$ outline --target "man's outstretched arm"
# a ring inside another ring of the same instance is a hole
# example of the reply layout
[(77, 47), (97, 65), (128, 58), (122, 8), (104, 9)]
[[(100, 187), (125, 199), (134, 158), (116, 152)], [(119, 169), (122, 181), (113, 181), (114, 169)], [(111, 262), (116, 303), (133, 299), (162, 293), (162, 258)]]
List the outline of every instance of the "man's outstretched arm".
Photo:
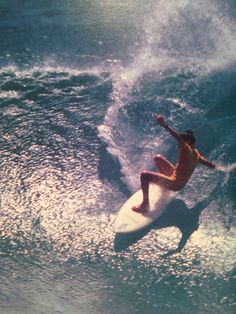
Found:
[(215, 164), (212, 162), (211, 162), (201, 155), (200, 154), (199, 162), (204, 165), (210, 168), (214, 169), (216, 168), (216, 164)]

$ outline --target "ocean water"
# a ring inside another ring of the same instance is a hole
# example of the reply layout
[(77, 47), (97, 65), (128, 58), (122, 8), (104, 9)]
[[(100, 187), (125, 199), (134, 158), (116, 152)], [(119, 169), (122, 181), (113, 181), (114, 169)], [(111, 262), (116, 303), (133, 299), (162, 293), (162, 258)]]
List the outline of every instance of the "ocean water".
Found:
[[(190, 314), (216, 313), (233, 314), (236, 310), (235, 294), (236, 204), (236, 3), (232, 0), (179, 0), (121, 1), (103, 0), (55, 0), (51, 1), (13, 0), (0, 0), (0, 180), (1, 196), (0, 219), (0, 314), (57, 314), (61, 313), (80, 314), (130, 314)], [(118, 210), (128, 197), (139, 188), (139, 173), (145, 169), (153, 169), (153, 157), (159, 152), (174, 162), (177, 154), (176, 144), (166, 132), (155, 124), (155, 113), (163, 114), (170, 125), (180, 130), (191, 128), (196, 132), (197, 145), (204, 155), (218, 164), (218, 170), (213, 170), (199, 166), (186, 186), (169, 205), (164, 215), (147, 230), (128, 236), (114, 235), (114, 221)], [(181, 251), (176, 251), (182, 236)]]

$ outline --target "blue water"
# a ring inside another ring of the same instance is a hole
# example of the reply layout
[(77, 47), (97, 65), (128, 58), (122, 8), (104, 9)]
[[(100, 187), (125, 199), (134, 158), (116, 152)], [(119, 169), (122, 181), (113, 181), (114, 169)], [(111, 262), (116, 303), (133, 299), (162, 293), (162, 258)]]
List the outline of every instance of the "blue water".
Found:
[[(0, 219), (0, 314), (33, 313), (126, 314), (130, 313), (169, 314), (235, 313), (235, 269), (236, 231), (235, 227), (236, 181), (236, 37), (236, 1), (204, 1), (200, 0), (168, 1), (87, 1), (76, 0), (32, 1), (0, 0), (0, 178), (1, 196)], [(169, 124), (180, 130), (192, 127), (197, 137), (197, 145), (205, 156), (220, 165), (216, 171), (199, 166), (187, 185), (169, 205), (164, 216), (148, 230), (126, 237), (116, 236), (114, 230), (114, 221), (118, 210), (130, 194), (139, 188), (139, 173), (145, 169), (152, 169), (155, 153), (162, 153), (174, 162), (177, 154), (176, 144), (165, 131), (155, 124), (154, 113), (164, 114)], [(179, 252), (174, 251), (179, 244), (182, 235)]]

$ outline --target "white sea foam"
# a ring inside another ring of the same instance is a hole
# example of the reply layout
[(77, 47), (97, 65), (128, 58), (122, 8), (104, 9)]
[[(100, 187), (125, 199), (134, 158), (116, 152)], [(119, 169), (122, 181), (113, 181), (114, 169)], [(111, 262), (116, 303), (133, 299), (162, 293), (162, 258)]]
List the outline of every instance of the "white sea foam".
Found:
[[(127, 183), (132, 191), (139, 187), (138, 173), (144, 168), (150, 166), (151, 153), (158, 150), (165, 151), (161, 137), (158, 141), (147, 135), (143, 136), (135, 134), (133, 126), (129, 124), (121, 124), (119, 113), (122, 107), (136, 101), (134, 97), (143, 97), (148, 103), (148, 98), (142, 94), (142, 88), (139, 83), (143, 81), (144, 75), (150, 72), (158, 73), (159, 80), (165, 78), (165, 72), (171, 71), (173, 78), (184, 69), (193, 74), (193, 80), (196, 81), (206, 74), (219, 68), (227, 66), (235, 59), (235, 50), (236, 41), (234, 36), (235, 32), (234, 24), (226, 14), (222, 15), (221, 8), (218, 4), (207, 1), (198, 0), (193, 2), (188, 0), (182, 1), (168, 1), (160, 0), (147, 17), (143, 17), (143, 33), (141, 47), (133, 53), (133, 62), (125, 67), (116, 64), (111, 69), (113, 80), (112, 104), (107, 113), (103, 125), (99, 127), (99, 132), (108, 144), (108, 149), (110, 153), (118, 157)], [(199, 117), (205, 113), (180, 98), (170, 97), (166, 99), (176, 104), (182, 109)], [(134, 152), (137, 147), (143, 147), (144, 152), (138, 155)], [(148, 145), (153, 146), (152, 150), (147, 150)], [(145, 100), (142, 108), (145, 114)]]

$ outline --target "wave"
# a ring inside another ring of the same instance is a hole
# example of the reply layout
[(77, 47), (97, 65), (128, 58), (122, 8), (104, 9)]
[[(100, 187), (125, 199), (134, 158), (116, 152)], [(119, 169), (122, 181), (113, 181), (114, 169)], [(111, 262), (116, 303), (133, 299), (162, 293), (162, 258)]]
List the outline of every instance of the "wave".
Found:
[[(138, 173), (143, 169), (151, 166), (150, 157), (159, 151), (170, 155), (173, 149), (168, 140), (164, 142), (163, 133), (154, 124), (153, 115), (157, 112), (166, 116), (169, 122), (178, 128), (183, 129), (190, 127), (194, 129), (198, 129), (208, 124), (206, 114), (211, 104), (205, 99), (204, 90), (214, 84), (211, 75), (214, 71), (225, 68), (235, 60), (235, 26), (226, 12), (220, 5), (209, 1), (186, 1), (177, 2), (175, 1), (159, 1), (150, 14), (143, 19), (143, 32), (142, 41), (138, 50), (133, 52), (133, 62), (126, 67), (116, 66), (111, 68), (113, 80), (113, 90), (111, 98), (112, 104), (109, 108), (103, 123), (99, 128), (99, 134), (108, 144), (108, 151), (119, 159), (126, 183), (133, 192), (138, 186)], [(214, 93), (212, 97), (216, 100)]]
[[(5, 115), (1, 127), (1, 151), (2, 155), (1, 166), (2, 187), (1, 207), (1, 226), (3, 231), (0, 243), (3, 254), (24, 258), (32, 256), (37, 257), (47, 265), (53, 260), (78, 261), (101, 261), (112, 268), (120, 265), (119, 256), (114, 253), (113, 246), (115, 212), (124, 201), (124, 197), (114, 186), (101, 182), (97, 175), (98, 154), (99, 146), (95, 140), (94, 124), (99, 124), (106, 111), (105, 103), (110, 104), (109, 95), (112, 90), (112, 96), (121, 82), (118, 78), (117, 85), (114, 72), (100, 72), (98, 68), (93, 72), (85, 72), (63, 67), (33, 69), (24, 71), (5, 69), (1, 74), (5, 91), (16, 90), (19, 95), (3, 95), (5, 101), (13, 101), (0, 108)], [(150, 156), (158, 149), (172, 153), (172, 143), (166, 140), (164, 134), (158, 132), (154, 123), (150, 118), (157, 107), (173, 121), (178, 117), (180, 126), (186, 126), (185, 117), (194, 122), (191, 115), (202, 117), (204, 110), (193, 106), (182, 98), (157, 96), (152, 90), (148, 95), (148, 87), (144, 84), (148, 79), (151, 83), (156, 76), (152, 73), (146, 76), (145, 82), (138, 78), (134, 84), (135, 88), (139, 86), (140, 90), (134, 90), (128, 86), (126, 93), (119, 95), (130, 102), (121, 102), (119, 109), (106, 116), (112, 131), (111, 135), (117, 155), (127, 168), (127, 178), (134, 179), (131, 183), (135, 187), (138, 176), (134, 169), (149, 164)], [(218, 277), (225, 266), (230, 272), (233, 268), (232, 248), (235, 229), (229, 235), (216, 218), (210, 229), (208, 225), (215, 213), (207, 216), (199, 230), (190, 240), (190, 246), (179, 256), (163, 260), (161, 256), (167, 249), (178, 245), (179, 235), (178, 229), (163, 229), (158, 231), (158, 242), (155, 233), (150, 232), (147, 239), (135, 244), (132, 250), (123, 254), (129, 263), (136, 261), (141, 265), (149, 265), (149, 270), (158, 270), (165, 262), (166, 268), (163, 272), (163, 279), (168, 273), (173, 260), (179, 267), (178, 276), (182, 271), (181, 265), (190, 263), (193, 270), (195, 261), (201, 260), (201, 267), (197, 267), (201, 278), (205, 271), (210, 270)], [(211, 177), (210, 182), (205, 175), (201, 181), (191, 183), (187, 192), (194, 199), (198, 200), (207, 196), (215, 182), (222, 182), (222, 177)], [(226, 195), (228, 183), (232, 178), (234, 168), (232, 164), (227, 181), (221, 188)], [(137, 267), (132, 267), (130, 277), (137, 271)], [(86, 127), (83, 133), (81, 127), (85, 121)], [(109, 135), (108, 139), (109, 149), (112, 148)], [(177, 77), (175, 82), (182, 82), (181, 77)], [(198, 132), (204, 135), (204, 130), (199, 128)], [(120, 64), (113, 67), (122, 70)], [(157, 255), (160, 263), (155, 264)], [(192, 272), (187, 277), (192, 279)], [(111, 75), (114, 84), (111, 86)]]

